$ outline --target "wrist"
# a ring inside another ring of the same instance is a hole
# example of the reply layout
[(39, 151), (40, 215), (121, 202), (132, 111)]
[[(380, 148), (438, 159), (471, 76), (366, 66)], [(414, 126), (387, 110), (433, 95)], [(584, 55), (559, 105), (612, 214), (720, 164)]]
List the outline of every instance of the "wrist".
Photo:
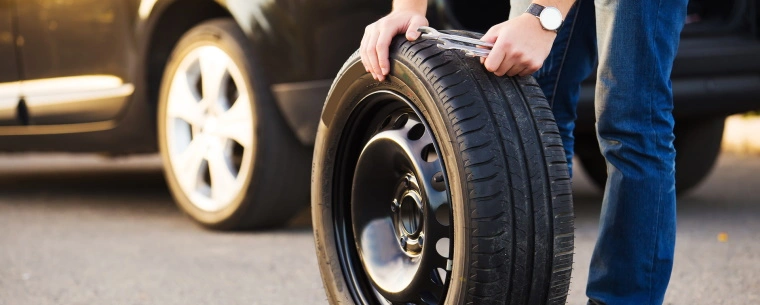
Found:
[(427, 8), (428, 2), (425, 0), (394, 0), (393, 3), (392, 11), (396, 12), (399, 11), (408, 11), (416, 13), (425, 16)]

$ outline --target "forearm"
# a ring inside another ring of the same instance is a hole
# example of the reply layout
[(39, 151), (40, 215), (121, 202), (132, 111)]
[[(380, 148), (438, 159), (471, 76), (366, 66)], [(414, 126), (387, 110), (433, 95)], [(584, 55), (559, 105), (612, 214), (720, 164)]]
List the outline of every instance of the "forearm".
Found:
[(531, 2), (547, 7), (555, 7), (559, 9), (562, 14), (564, 20), (568, 13), (573, 4), (574, 4), (575, 0), (534, 0)]
[(428, 0), (393, 0), (393, 11), (407, 10), (416, 12), (422, 15), (425, 15), (428, 4)]

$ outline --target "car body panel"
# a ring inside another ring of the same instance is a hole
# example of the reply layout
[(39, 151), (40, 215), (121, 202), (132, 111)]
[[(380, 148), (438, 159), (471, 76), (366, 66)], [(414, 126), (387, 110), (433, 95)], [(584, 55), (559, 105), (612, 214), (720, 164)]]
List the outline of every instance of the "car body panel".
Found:
[(29, 125), (33, 126), (42, 125), (57, 125), (99, 122), (113, 120), (125, 106), (134, 91), (134, 85), (130, 83), (124, 83), (122, 79), (113, 75), (102, 75), (93, 74), (28, 80), (21, 82), (20, 91), (23, 97), (28, 113)]
[(11, 0), (0, 0), (0, 126), (7, 125), (13, 125), (18, 123), (16, 113), (20, 92), (20, 86), (16, 54), (16, 37), (13, 24), (15, 20), (15, 9)]
[(270, 83), (277, 84), (334, 78), (344, 61), (357, 49), (366, 25), (381, 17), (390, 10), (390, 1), (376, 0), (352, 0), (330, 1), (296, 0), (255, 1), (243, 0), (225, 0), (220, 2), (227, 8), (254, 45), (259, 54)]
[(25, 101), (30, 125), (52, 125), (100, 122), (114, 119), (125, 105), (134, 90), (132, 84), (125, 80), (129, 77), (130, 57), (135, 47), (128, 38), (125, 8), (120, 0), (83, 0), (69, 1), (47, 0), (16, 1), (18, 20), (19, 50), (22, 76), (21, 93)]
[(272, 88), (273, 96), (282, 115), (298, 140), (305, 145), (313, 145), (322, 105), (335, 75), (348, 57), (357, 50), (366, 26), (383, 16), (391, 9), (391, 1), (375, 0), (348, 0), (334, 1), (288, 0), (264, 1), (227, 0), (219, 1), (225, 5), (247, 34), (254, 45)]
[[(286, 117), (295, 134), (309, 134), (298, 131), (311, 128), (303, 118), (312, 117), (316, 123), (329, 83), (346, 58), (357, 48), (365, 26), (390, 11), (390, 2), (381, 0), (343, 1), (277, 0), (272, 1), (226, 0), (107, 0), (98, 7), (89, 11), (107, 15), (106, 4), (114, 6), (112, 11), (125, 13), (124, 19), (113, 16), (113, 23), (123, 27), (113, 28), (124, 33), (114, 36), (122, 41), (113, 43), (123, 47), (121, 53), (107, 58), (120, 58), (123, 69), (78, 75), (119, 77), (123, 84), (132, 85), (134, 90), (126, 99), (123, 106), (113, 99), (83, 100), (74, 108), (81, 123), (63, 124), (60, 117), (53, 119), (55, 113), (64, 117), (74, 114), (60, 109), (50, 109), (46, 126), (25, 125), (0, 127), (0, 135), (10, 141), (0, 141), (0, 151), (51, 151), (128, 153), (156, 151), (155, 116), (156, 89), (164, 63), (151, 61), (151, 55), (158, 53), (166, 59), (173, 44), (167, 49), (157, 50), (156, 42), (162, 42), (170, 29), (162, 28), (166, 23), (181, 23), (182, 20), (170, 20), (170, 15), (180, 10), (182, 18), (193, 13), (192, 8), (210, 8), (210, 3), (218, 7), (213, 10), (224, 10), (213, 16), (195, 16), (181, 19), (196, 19), (201, 21), (216, 17), (232, 16), (251, 41), (257, 59), (261, 64), (268, 84), (277, 91), (275, 100), (282, 113), (291, 114)], [(303, 85), (316, 80), (319, 86), (310, 94), (304, 94)], [(53, 0), (34, 0), (38, 6)], [(123, 93), (118, 86), (109, 89), (117, 93)], [(54, 75), (61, 76), (63, 69)], [(93, 118), (105, 119), (93, 122)]]

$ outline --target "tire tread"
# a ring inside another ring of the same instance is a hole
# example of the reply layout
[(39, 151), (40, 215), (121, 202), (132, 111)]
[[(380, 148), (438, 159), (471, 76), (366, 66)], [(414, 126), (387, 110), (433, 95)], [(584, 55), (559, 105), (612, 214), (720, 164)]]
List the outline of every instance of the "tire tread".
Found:
[[(425, 76), (425, 80), (441, 102), (439, 107), (449, 119), (451, 136), (461, 156), (469, 207), (470, 260), (467, 272), (467, 304), (563, 304), (566, 300), (572, 268), (573, 242), (573, 218), (570, 182), (561, 141), (551, 110), (538, 84), (531, 78), (499, 78), (488, 72), (475, 60), (455, 51), (436, 48), (433, 41), (419, 40), (412, 43), (398, 37), (391, 46), (401, 60), (407, 61)], [(459, 33), (477, 37), (467, 32)]]

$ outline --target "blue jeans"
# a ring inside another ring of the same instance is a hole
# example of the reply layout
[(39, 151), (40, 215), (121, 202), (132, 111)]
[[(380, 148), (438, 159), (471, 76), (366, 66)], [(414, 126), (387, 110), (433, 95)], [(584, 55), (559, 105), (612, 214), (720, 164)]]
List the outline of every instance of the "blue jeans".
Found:
[[(595, 100), (596, 129), (601, 151), (606, 160), (608, 173), (601, 214), (598, 239), (591, 260), (587, 290), (590, 304), (624, 305), (662, 304), (672, 270), (676, 230), (675, 157), (672, 110), (673, 106), (670, 75), (686, 13), (687, 0), (664, 1), (660, 0), (577, 0), (559, 32), (550, 55), (535, 76), (552, 106), (564, 144), (568, 163), (572, 163), (576, 109), (581, 83), (591, 72), (598, 60)], [(512, 0), (512, 16), (519, 15), (530, 2), (525, 0)]]

